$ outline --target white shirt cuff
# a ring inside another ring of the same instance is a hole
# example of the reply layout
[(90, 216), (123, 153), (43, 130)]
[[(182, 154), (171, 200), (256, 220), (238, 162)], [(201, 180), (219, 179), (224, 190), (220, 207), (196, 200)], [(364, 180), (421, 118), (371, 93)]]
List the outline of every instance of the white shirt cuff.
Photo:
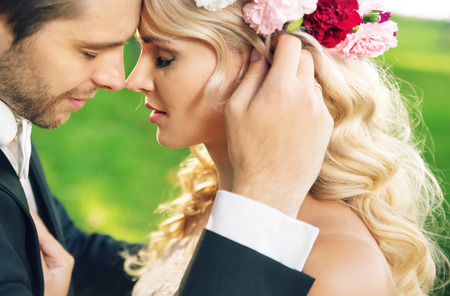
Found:
[(292, 218), (266, 205), (240, 195), (219, 189), (217, 193), (210, 218), (207, 228), (212, 231), (218, 234), (254, 250), (295, 270), (302, 271), (303, 268), (319, 232), (318, 228), (306, 223)]

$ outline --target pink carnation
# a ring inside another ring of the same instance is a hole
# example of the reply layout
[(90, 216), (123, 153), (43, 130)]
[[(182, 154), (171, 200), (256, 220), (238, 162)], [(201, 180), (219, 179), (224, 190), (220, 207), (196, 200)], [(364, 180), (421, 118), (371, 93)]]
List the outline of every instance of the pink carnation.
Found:
[(372, 10), (384, 10), (383, 7), (383, 6), (380, 0), (358, 0), (359, 6), (359, 8), (358, 13), (362, 16), (368, 13), (372, 12)]
[(347, 36), (345, 40), (338, 44), (333, 50), (344, 57), (351, 57), (360, 59), (377, 57), (389, 49), (397, 46), (397, 40), (395, 37), (395, 32), (399, 29), (396, 23), (391, 21), (387, 21), (382, 23), (371, 23), (361, 24), (357, 32)]
[(296, 21), (302, 18), (305, 13), (310, 13), (315, 10), (317, 0), (255, 0), (250, 3), (246, 4), (243, 9), (244, 15), (244, 19), (258, 34), (265, 35), (269, 35), (277, 30), (281, 30), (286, 22), (292, 21)]

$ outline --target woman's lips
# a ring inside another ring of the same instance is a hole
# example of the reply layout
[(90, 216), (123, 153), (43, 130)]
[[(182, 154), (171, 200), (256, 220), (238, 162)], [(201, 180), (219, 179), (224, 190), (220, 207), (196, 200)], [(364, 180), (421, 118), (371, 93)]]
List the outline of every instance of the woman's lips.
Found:
[(151, 122), (154, 123), (155, 123), (161, 119), (162, 118), (166, 116), (166, 113), (164, 112), (153, 110), (150, 115), (149, 117)]
[(150, 115), (149, 117), (151, 122), (154, 123), (155, 123), (165, 116), (166, 114), (167, 113), (159, 110), (158, 110), (150, 105), (147, 101), (145, 104), (145, 105), (147, 109), (153, 110)]

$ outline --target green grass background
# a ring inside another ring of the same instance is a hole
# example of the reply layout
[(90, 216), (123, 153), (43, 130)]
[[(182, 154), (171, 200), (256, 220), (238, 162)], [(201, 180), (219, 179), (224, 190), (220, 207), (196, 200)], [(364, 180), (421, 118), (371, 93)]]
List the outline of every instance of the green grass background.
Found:
[[(143, 105), (143, 96), (126, 90), (114, 93), (101, 90), (94, 100), (88, 102), (84, 109), (74, 114), (68, 123), (56, 130), (44, 130), (34, 126), (33, 139), (39, 152), (50, 185), (55, 195), (63, 201), (72, 217), (80, 227), (88, 231), (106, 232), (118, 238), (134, 242), (144, 242), (149, 231), (155, 228), (160, 218), (154, 212), (157, 205), (175, 195), (173, 189), (177, 164), (188, 154), (188, 149), (170, 150), (160, 146), (155, 139), (155, 125), (151, 125), (148, 119), (149, 112)], [(398, 33), (399, 46), (387, 52), (384, 57), (386, 64), (391, 65), (396, 76), (413, 84), (420, 95), (423, 95), (423, 116), (431, 136), (426, 140), (429, 148), (425, 153), (426, 158), (439, 170), (444, 189), (449, 193), (450, 167), (450, 50), (450, 23), (406, 18), (397, 18), (400, 29)], [(140, 50), (132, 40), (125, 50), (126, 72), (130, 73)]]

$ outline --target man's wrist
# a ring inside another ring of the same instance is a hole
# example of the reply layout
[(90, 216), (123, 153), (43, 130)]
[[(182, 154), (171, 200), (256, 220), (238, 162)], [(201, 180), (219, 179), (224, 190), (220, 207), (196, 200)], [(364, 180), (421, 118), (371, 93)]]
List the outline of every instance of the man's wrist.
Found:
[[(249, 186), (248, 183), (240, 185), (233, 185), (231, 193), (251, 199), (259, 203), (266, 205), (271, 208), (277, 210), (286, 215), (294, 219), (296, 219), (299, 210), (308, 192), (308, 189), (299, 188), (273, 187), (264, 188), (260, 186)], [(259, 184), (265, 184), (263, 182)]]

